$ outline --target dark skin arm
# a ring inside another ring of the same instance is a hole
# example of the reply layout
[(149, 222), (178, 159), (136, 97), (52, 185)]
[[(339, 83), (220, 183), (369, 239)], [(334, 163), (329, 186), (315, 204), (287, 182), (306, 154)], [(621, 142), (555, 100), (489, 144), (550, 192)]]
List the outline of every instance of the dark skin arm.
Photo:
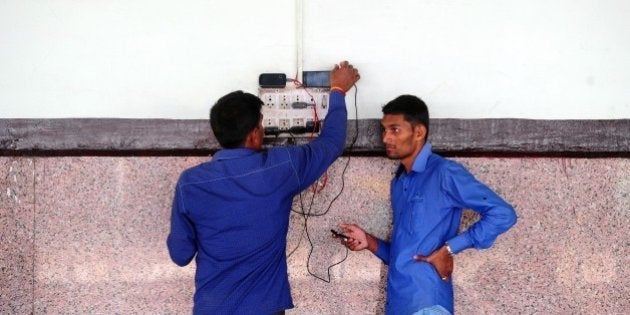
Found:
[[(339, 226), (349, 238), (345, 241), (341, 239), (341, 243), (353, 251), (358, 251), (366, 249), (375, 254), (378, 248), (377, 239), (373, 236), (365, 231), (360, 227), (354, 224), (340, 224)], [(429, 263), (435, 268), (439, 276), (446, 282), (448, 282), (454, 268), (454, 262), (453, 257), (448, 252), (445, 246), (443, 246), (428, 256), (416, 255), (413, 258), (414, 260)]]
[(416, 255), (414, 257), (415, 260), (429, 263), (434, 267), (439, 275), (444, 281), (448, 282), (454, 268), (454, 262), (453, 257), (448, 252), (445, 246), (443, 246), (432, 253), (428, 256)]
[(330, 82), (332, 87), (339, 87), (346, 91), (353, 87), (354, 84), (360, 79), (360, 75), (358, 69), (354, 68), (352, 64), (347, 61), (343, 61), (338, 64), (334, 66), (331, 72)]

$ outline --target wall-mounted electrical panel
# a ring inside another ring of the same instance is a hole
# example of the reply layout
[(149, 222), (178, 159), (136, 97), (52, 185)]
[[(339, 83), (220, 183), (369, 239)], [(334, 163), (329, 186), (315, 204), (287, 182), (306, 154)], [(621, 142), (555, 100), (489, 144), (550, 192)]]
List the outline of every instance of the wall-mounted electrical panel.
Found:
[(328, 111), (329, 99), (329, 88), (307, 88), (288, 83), (284, 88), (259, 88), (259, 96), (263, 103), (263, 126), (265, 130), (265, 136), (270, 137), (284, 136), (291, 137), (310, 137), (318, 134)]

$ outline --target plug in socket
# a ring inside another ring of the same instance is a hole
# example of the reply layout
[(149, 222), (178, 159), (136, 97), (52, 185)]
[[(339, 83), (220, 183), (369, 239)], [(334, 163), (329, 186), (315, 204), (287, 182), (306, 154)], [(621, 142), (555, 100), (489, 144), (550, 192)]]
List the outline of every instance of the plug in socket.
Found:
[(291, 102), (291, 107), (294, 109), (303, 109), (307, 108), (309, 104), (306, 102), (304, 97), (302, 97), (301, 92), (302, 91), (299, 91), (293, 95)]
[(290, 126), (290, 120), (286, 118), (283, 118), (279, 119), (279, 129), (282, 130), (288, 130)]
[(320, 128), (320, 122), (316, 123), (312, 120), (308, 120), (306, 123), (305, 128), (307, 132), (319, 132)]

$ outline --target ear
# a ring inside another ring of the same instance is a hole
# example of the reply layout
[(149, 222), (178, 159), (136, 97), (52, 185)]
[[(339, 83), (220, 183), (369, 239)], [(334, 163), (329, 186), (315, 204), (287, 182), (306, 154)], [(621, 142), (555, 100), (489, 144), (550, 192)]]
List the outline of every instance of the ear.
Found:
[(261, 134), (265, 133), (264, 132), (263, 128), (259, 124), (251, 133), (252, 141), (254, 142), (258, 150), (262, 144), (262, 138)]
[(247, 135), (245, 139), (244, 147), (250, 148), (252, 149), (256, 149), (259, 144), (260, 146), (259, 140), (257, 135), (258, 133), (258, 127), (256, 127), (250, 131)]
[(421, 141), (424, 140), (426, 135), (427, 131), (426, 127), (422, 124), (417, 124), (414, 128), (414, 135), (416, 139)]
[(256, 126), (256, 128), (252, 129), (247, 135), (247, 137), (245, 137), (245, 147), (248, 148), (256, 150), (260, 150), (262, 146), (262, 140), (259, 134), (263, 132), (261, 126)]

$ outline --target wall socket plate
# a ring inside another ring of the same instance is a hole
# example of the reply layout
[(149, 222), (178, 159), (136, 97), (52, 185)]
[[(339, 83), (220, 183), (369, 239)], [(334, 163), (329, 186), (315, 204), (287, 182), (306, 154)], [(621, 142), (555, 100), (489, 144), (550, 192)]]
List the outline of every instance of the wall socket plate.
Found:
[[(309, 88), (299, 87), (292, 83), (287, 83), (286, 88), (259, 88), (258, 95), (263, 102), (262, 112), (263, 114), (263, 126), (265, 129), (265, 136), (270, 137), (284, 136), (291, 137), (309, 137), (318, 134), (321, 129), (320, 126), (328, 112), (329, 88)], [(312, 132), (315, 120), (319, 122), (315, 132)]]

